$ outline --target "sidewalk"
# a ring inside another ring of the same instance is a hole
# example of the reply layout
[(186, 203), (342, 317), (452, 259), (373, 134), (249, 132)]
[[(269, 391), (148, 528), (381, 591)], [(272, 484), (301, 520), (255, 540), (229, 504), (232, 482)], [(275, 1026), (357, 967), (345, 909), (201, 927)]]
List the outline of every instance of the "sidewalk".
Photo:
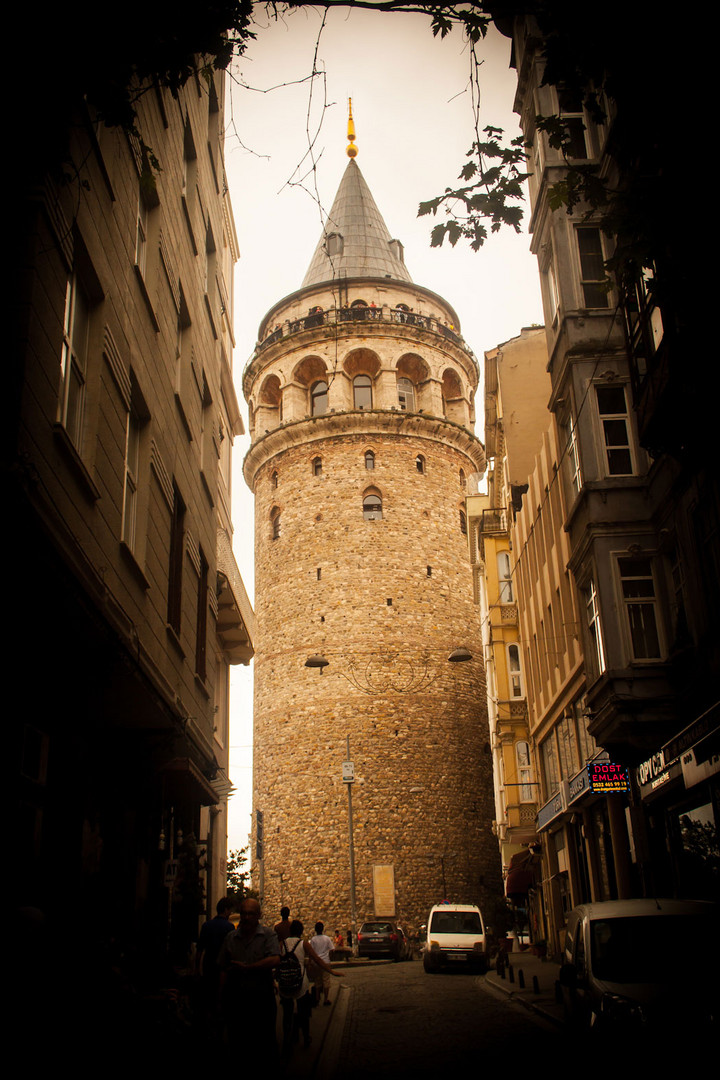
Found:
[[(301, 1039), (294, 1047), (291, 1057), (281, 1061), (278, 1074), (285, 1080), (306, 1080), (311, 1077), (322, 1080), (332, 1074), (338, 1057), (350, 999), (350, 990), (346, 987), (342, 977), (331, 981), (330, 1007), (320, 1005), (313, 1008), (310, 1027), (311, 1044), (307, 1049), (303, 1047)], [(333, 962), (332, 966), (340, 972), (356, 967), (383, 962), (354, 958), (344, 962)], [(278, 1047), (282, 1047), (282, 1013), (278, 1007), (277, 1035)]]
[(493, 989), (501, 992), (558, 1024), (563, 1024), (563, 1007), (555, 1001), (555, 985), (559, 972), (559, 964), (532, 954), (528, 950), (520, 952), (513, 952), (508, 955), (508, 962), (503, 978), (494, 968), (486, 973), (485, 980)]

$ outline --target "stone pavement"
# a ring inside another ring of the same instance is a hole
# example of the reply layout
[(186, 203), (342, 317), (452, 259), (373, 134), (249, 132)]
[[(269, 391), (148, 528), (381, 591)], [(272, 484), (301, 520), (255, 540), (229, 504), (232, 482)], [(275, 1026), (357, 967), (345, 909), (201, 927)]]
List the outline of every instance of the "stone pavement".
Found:
[[(301, 1041), (295, 1045), (292, 1056), (281, 1064), (280, 1076), (289, 1080), (331, 1080), (334, 1064), (337, 1060), (348, 1010), (351, 992), (342, 978), (332, 980), (329, 1007), (319, 1006), (313, 1009), (311, 1024), (311, 1046), (305, 1050)], [(560, 965), (525, 951), (510, 953), (503, 978), (494, 968), (479, 978), (496, 993), (504, 994), (559, 1025), (563, 1022), (562, 1007), (555, 1000), (555, 985)], [(337, 970), (342, 971), (369, 961), (354, 959), (348, 964), (332, 964)], [(282, 1046), (281, 1013), (278, 1009), (278, 1045)], [(374, 960), (375, 965), (383, 962)]]

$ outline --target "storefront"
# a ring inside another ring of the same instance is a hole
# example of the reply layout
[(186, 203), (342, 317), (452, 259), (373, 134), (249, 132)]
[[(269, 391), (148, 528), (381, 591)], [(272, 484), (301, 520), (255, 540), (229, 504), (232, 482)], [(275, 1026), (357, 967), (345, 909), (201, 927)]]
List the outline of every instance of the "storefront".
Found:
[(643, 863), (646, 894), (702, 899), (716, 899), (720, 893), (720, 846), (718, 842), (718, 823), (720, 816), (720, 703), (703, 714), (635, 768), (635, 779), (646, 821), (646, 842), (638, 854)]

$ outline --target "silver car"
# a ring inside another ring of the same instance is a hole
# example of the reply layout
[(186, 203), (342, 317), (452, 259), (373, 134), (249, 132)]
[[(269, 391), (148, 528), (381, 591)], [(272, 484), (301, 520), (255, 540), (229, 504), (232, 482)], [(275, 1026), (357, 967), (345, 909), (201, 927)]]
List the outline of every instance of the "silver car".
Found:
[(720, 909), (713, 903), (667, 899), (638, 899), (580, 905), (570, 913), (559, 979), (566, 1020), (582, 1028), (600, 1031), (678, 1030), (695, 1031), (702, 1035), (718, 1028), (717, 958), (717, 947)]

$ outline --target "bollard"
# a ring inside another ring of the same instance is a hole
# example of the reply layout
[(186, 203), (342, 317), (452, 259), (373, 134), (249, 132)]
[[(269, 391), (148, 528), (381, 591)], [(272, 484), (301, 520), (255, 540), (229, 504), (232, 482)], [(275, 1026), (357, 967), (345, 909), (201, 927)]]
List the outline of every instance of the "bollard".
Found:
[(525, 989), (525, 985), (524, 974), (523, 969), (519, 969), (518, 974), (518, 983), (520, 989)]
[(512, 965), (508, 962), (508, 971), (509, 981), (513, 984), (515, 980), (514, 975), (514, 969)]
[(533, 975), (532, 982), (533, 980), (533, 991), (536, 995), (540, 993), (539, 983), (537, 975)]

